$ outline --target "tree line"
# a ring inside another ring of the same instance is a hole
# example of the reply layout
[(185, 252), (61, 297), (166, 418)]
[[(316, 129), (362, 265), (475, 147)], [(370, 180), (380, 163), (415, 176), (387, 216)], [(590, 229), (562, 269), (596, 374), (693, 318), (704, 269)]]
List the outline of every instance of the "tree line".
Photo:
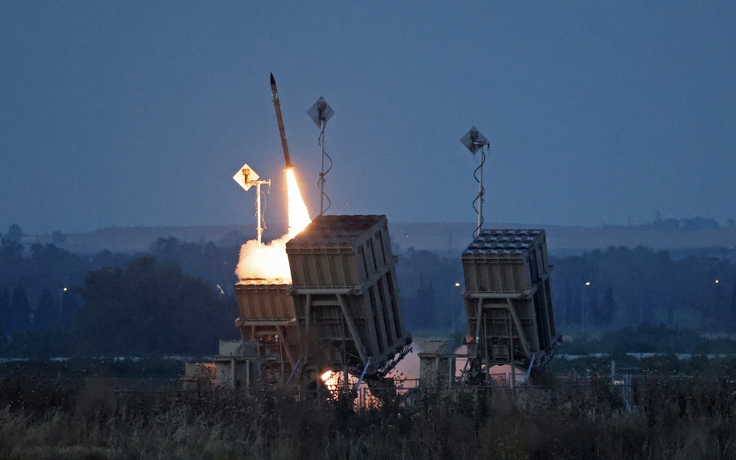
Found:
[[(700, 332), (723, 333), (736, 333), (736, 265), (728, 258), (694, 255), (679, 259), (671, 257), (670, 253), (640, 246), (635, 248), (616, 247), (588, 252), (581, 255), (550, 258), (553, 265), (551, 280), (554, 311), (558, 332), (566, 334), (595, 333), (637, 326), (641, 324), (663, 325), (670, 329), (689, 328)], [(463, 288), (454, 284), (463, 281), (461, 258), (446, 258), (430, 252), (409, 250), (400, 253), (397, 275), (401, 289), (405, 319), (410, 329), (424, 329), (445, 330), (464, 328), (464, 305), (460, 295)]]
[(553, 259), (554, 267), (552, 278), (557, 324), (564, 330), (612, 330), (644, 324), (665, 325), (670, 328), (691, 328), (699, 331), (719, 333), (736, 332), (736, 265), (729, 259), (691, 255), (682, 259), (673, 259), (668, 251), (656, 251), (642, 246), (631, 249), (624, 247), (611, 247), (603, 251), (594, 251), (578, 256)]
[[(117, 354), (174, 353), (201, 355), (217, 353), (217, 340), (238, 337), (233, 321), (238, 315), (233, 289), (239, 246), (221, 247), (211, 242), (185, 243), (172, 237), (158, 239), (145, 254), (121, 254), (105, 251), (91, 256), (72, 253), (53, 244), (22, 246), (17, 229), (7, 233), (0, 243), (0, 354)], [(575, 256), (553, 257), (552, 294), (559, 334), (596, 333), (647, 324), (715, 333), (736, 332), (736, 266), (730, 259), (693, 255), (676, 259), (667, 252), (644, 248), (611, 248)], [(398, 252), (397, 276), (406, 328), (413, 331), (464, 332), (463, 276), (461, 259), (411, 248)]]
[(52, 244), (32, 244), (27, 249), (22, 245), (20, 229), (12, 227), (0, 242), (0, 355), (30, 355), (65, 356), (77, 354), (121, 354), (126, 355), (164, 353), (203, 355), (217, 353), (217, 339), (231, 339), (238, 335), (233, 323), (237, 315), (237, 307), (232, 294), (239, 246), (224, 248), (211, 243), (183, 243), (174, 238), (162, 238), (155, 242), (147, 253), (133, 255), (106, 251), (90, 256), (71, 253)]

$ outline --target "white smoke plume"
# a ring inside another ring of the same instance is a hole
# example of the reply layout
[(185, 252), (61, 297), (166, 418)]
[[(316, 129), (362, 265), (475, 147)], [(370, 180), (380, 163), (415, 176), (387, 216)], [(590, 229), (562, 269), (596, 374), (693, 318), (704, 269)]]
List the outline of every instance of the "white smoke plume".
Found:
[(254, 239), (241, 246), (239, 262), (236, 269), (236, 273), (239, 279), (244, 279), (257, 278), (275, 280), (283, 280), (285, 285), (291, 283), (291, 276), (289, 263), (285, 247), (286, 243), (290, 238), (288, 234), (267, 244), (258, 245), (258, 241)]
[(290, 267), (285, 247), (288, 241), (302, 231), (311, 221), (308, 210), (299, 190), (295, 175), (294, 168), (286, 168), (285, 173), (287, 185), (289, 233), (267, 244), (259, 245), (257, 240), (251, 240), (241, 246), (239, 261), (235, 272), (239, 279), (258, 279), (279, 280), (286, 284), (291, 284), (291, 278)]

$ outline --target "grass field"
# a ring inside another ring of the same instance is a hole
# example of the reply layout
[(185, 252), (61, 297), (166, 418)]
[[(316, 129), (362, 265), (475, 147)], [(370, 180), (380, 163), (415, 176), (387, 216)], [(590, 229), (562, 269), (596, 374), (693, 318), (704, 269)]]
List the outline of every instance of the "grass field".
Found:
[(350, 396), (330, 400), (324, 392), (299, 399), (293, 390), (261, 389), (247, 393), (216, 390), (151, 392), (115, 392), (105, 377), (87, 377), (82, 385), (70, 386), (45, 378), (26, 379), (22, 374), (6, 375), (0, 385), (0, 459), (359, 459), (705, 459), (736, 459), (736, 382), (731, 375), (700, 375), (684, 379), (657, 372), (643, 376), (633, 389), (635, 410), (631, 413), (606, 378), (558, 379), (544, 386), (518, 389), (515, 394), (505, 389), (462, 388), (448, 392), (429, 389), (408, 399), (386, 397), (378, 407), (354, 409)]

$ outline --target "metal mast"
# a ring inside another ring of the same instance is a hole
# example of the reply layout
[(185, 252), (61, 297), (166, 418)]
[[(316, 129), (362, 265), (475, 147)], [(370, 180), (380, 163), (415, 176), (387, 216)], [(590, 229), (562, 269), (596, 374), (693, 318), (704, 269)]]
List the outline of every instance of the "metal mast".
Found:
[(271, 180), (259, 180), (259, 176), (249, 165), (244, 164), (240, 169), (233, 177), (236, 182), (247, 191), (248, 191), (251, 186), (256, 186), (257, 200), (256, 199), (257, 228), (257, 238), (259, 247), (262, 243), (262, 237), (264, 226), (262, 214), (261, 197), (261, 185), (265, 184), (270, 187), (271, 183)]
[(474, 172), (474, 176), (479, 185), (478, 194), (473, 201), (473, 207), (478, 215), (478, 224), (473, 236), (478, 237), (482, 229), (484, 221), (483, 214), (483, 210), (484, 196), (485, 192), (483, 182), (483, 168), (486, 157), (486, 150), (490, 150), (490, 142), (473, 126), (460, 141), (473, 155), (480, 151), (480, 163)]
[[(325, 176), (330, 170), (332, 166), (332, 160), (326, 152), (324, 139), (325, 135), (325, 129), (327, 121), (334, 115), (334, 111), (325, 100), (322, 96), (315, 103), (307, 112), (310, 117), (320, 130), (320, 134), (318, 138), (318, 143), (321, 148), (321, 172), (318, 180), (318, 184), (320, 191), (320, 216), (327, 210), (324, 205), (325, 197), (329, 203), (330, 201), (329, 197), (324, 193)], [(325, 172), (325, 157), (330, 161), (330, 165)], [(330, 204), (326, 207), (329, 208)]]

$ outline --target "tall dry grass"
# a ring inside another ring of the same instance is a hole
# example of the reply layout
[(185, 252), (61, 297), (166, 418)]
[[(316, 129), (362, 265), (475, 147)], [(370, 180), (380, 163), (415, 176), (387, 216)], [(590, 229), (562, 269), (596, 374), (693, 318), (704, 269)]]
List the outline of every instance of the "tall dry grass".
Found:
[(323, 396), (298, 399), (292, 393), (263, 388), (248, 394), (228, 391), (204, 391), (157, 393), (115, 393), (103, 379), (88, 379), (84, 387), (70, 392), (19, 380), (0, 383), (0, 459), (473, 459), (736, 459), (736, 384), (732, 380), (712, 376), (677, 380), (665, 375), (650, 375), (638, 382), (633, 392), (637, 411), (629, 413), (615, 389), (603, 379), (573, 380), (553, 387), (519, 389), (516, 394), (497, 389), (466, 388), (451, 392), (426, 390), (407, 399), (387, 398), (382, 406), (355, 411), (350, 395), (328, 401)]

